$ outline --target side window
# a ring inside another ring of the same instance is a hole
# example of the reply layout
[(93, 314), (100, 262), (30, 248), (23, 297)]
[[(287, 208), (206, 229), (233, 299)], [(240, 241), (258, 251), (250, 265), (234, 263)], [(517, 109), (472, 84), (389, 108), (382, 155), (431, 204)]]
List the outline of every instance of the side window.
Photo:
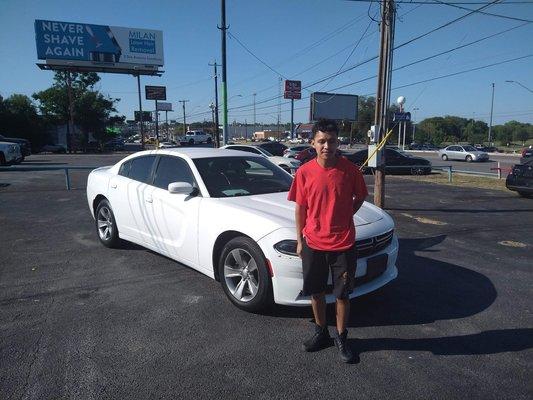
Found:
[(165, 156), (160, 159), (154, 178), (154, 186), (167, 190), (169, 184), (173, 182), (186, 182), (195, 185), (194, 177), (186, 161), (180, 158), (171, 156)]
[(128, 162), (123, 163), (120, 168), (118, 174), (125, 177), (129, 177), (128, 176), (132, 162), (130, 161), (126, 161)]
[(151, 175), (153, 164), (156, 156), (143, 156), (131, 160), (132, 164), (129, 173), (129, 178), (145, 183), (152, 183), (149, 182)]

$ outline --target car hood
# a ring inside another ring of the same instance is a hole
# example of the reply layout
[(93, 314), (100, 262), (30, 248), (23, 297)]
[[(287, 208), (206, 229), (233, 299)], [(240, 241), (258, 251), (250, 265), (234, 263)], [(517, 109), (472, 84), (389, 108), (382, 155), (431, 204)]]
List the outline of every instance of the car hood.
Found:
[[(258, 195), (223, 198), (219, 199), (228, 206), (246, 210), (256, 215), (262, 215), (270, 221), (274, 221), (281, 227), (295, 227), (295, 203), (286, 199), (289, 192), (281, 192), (279, 193), (273, 193)], [(373, 223), (383, 218), (383, 212), (377, 207), (365, 201), (360, 209), (354, 217), (354, 222), (356, 227)]]

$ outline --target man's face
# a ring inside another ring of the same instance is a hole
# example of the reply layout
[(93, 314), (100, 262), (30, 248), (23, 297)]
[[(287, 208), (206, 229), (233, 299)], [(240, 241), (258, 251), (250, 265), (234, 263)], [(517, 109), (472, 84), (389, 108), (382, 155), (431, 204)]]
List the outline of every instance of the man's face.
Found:
[(317, 154), (317, 157), (326, 160), (331, 160), (335, 158), (337, 149), (339, 144), (337, 136), (335, 133), (326, 132), (318, 131), (314, 137), (311, 143)]

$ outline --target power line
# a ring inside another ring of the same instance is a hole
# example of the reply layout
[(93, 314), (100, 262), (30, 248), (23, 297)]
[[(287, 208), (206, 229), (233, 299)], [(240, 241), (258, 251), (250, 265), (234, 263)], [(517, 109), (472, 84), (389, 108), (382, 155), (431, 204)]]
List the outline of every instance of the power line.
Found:
[[(522, 19), (520, 18), (509, 16), (481, 11), (477, 11), (477, 13), (484, 15), (496, 17), (513, 20), (524, 22), (533, 22), (533, 20)], [(465, 7), (463, 7), (453, 3), (444, 2), (439, 0), (433, 0), (444, 5), (464, 10), (473, 11), (472, 9)]]
[[(427, 36), (452, 24), (460, 21), (472, 15), (478, 11), (484, 9), (501, 1), (502, 0), (493, 0), (492, 2), (488, 3), (477, 9), (469, 12), (463, 15), (422, 34), (410, 39), (399, 45), (395, 46), (393, 50), (399, 49), (415, 41)], [(326, 81), (332, 78), (345, 73), (370, 62), (377, 59), (379, 57), (376, 55), (336, 73), (328, 75), (303, 87), (303, 89), (307, 89), (318, 84)], [(277, 95), (272, 97), (255, 103), (257, 104), (263, 104), (278, 99)], [(233, 109), (245, 108), (250, 106), (250, 104), (244, 105), (232, 108)]]

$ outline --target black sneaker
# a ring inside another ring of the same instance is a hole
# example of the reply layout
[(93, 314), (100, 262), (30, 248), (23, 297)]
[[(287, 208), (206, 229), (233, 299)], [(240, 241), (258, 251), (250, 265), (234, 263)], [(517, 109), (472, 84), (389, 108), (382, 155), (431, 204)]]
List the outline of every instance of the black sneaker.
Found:
[(335, 329), (334, 341), (335, 345), (338, 349), (341, 360), (346, 363), (349, 363), (353, 361), (353, 354), (347, 342), (347, 329), (341, 335)]
[(305, 341), (304, 340), (303, 347), (304, 351), (311, 352), (319, 350), (329, 346), (331, 342), (331, 338), (327, 326), (321, 327), (315, 323), (315, 332), (313, 336)]

